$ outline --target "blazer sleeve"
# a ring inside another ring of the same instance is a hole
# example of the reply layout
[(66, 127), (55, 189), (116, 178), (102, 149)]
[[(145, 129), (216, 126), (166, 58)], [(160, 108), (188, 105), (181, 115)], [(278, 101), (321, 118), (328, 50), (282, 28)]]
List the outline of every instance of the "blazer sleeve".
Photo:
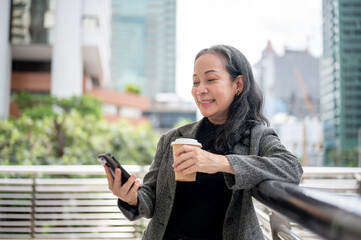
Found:
[(132, 221), (137, 220), (143, 217), (147, 218), (151, 218), (153, 215), (156, 196), (156, 192), (158, 173), (163, 154), (164, 138), (164, 134), (160, 139), (157, 145), (157, 148), (154, 160), (151, 165), (148, 173), (144, 176), (143, 183), (138, 190), (138, 206), (136, 207), (131, 206), (122, 200), (118, 199), (118, 206), (121, 211), (125, 217)]
[(255, 186), (262, 181), (267, 180), (275, 180), (297, 184), (300, 182), (303, 172), (301, 165), (297, 158), (287, 150), (281, 143), (273, 129), (262, 126), (258, 126), (252, 133), (250, 142), (249, 155), (231, 154), (226, 156), (230, 163), (235, 173), (234, 175), (232, 174), (225, 173), (225, 180), (228, 187), (232, 189), (249, 189)]

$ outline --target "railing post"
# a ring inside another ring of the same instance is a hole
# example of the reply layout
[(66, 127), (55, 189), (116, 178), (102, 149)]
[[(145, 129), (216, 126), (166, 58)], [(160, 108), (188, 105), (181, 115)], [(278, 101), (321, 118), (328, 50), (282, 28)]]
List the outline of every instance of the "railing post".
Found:
[(290, 228), (290, 224), (288, 220), (284, 217), (279, 214), (275, 213), (276, 212), (271, 212), (270, 217), (270, 222), (272, 234), (272, 239), (275, 240), (283, 240), (281, 239), (280, 239), (277, 233), (278, 232), (277, 229), (279, 227), (282, 225), (286, 226), (289, 230)]
[(272, 239), (275, 240), (285, 240), (283, 239), (290, 240), (302, 240), (302, 239), (291, 231), (291, 227), (290, 223), (288, 219), (282, 215), (273, 211), (270, 216), (270, 222), (272, 234)]
[(35, 207), (36, 189), (36, 173), (33, 173), (32, 176), (32, 184), (31, 201), (31, 225), (30, 234), (32, 239), (36, 238), (35, 237), (35, 220), (36, 214), (35, 209), (36, 205)]
[(357, 189), (357, 193), (360, 194), (361, 194), (361, 174), (356, 173), (355, 175), (354, 173), (354, 176), (357, 181), (358, 188)]

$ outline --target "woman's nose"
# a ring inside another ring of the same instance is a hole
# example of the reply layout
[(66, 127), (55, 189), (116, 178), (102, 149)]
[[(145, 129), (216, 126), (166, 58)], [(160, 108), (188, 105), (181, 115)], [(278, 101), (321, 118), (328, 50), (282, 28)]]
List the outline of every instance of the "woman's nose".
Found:
[(200, 82), (197, 88), (197, 95), (199, 95), (204, 94), (208, 92), (207, 87), (206, 88), (205, 84), (201, 83)]

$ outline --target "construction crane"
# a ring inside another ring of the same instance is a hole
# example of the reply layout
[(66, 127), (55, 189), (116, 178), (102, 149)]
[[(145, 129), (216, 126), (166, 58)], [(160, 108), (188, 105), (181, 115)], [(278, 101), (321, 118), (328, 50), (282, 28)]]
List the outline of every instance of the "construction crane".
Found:
[[(294, 71), (295, 75), (300, 87), (303, 97), (308, 113), (309, 113), (311, 118), (314, 116), (314, 112), (309, 95), (303, 79), (301, 74), (299, 70), (298, 69), (294, 69)], [(309, 165), (308, 164), (307, 144), (307, 133), (306, 128), (305, 119), (303, 116), (303, 149), (302, 164), (305, 166)]]
[(314, 115), (314, 112), (308, 92), (303, 80), (302, 76), (299, 70), (298, 69), (294, 69), (294, 72), (298, 82), (300, 86), (304, 101), (306, 105), (306, 107), (311, 117), (315, 116)]

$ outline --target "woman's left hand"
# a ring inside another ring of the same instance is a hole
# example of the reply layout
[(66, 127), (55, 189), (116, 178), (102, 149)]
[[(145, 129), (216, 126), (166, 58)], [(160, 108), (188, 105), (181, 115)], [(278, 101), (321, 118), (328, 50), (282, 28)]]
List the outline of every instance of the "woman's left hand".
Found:
[(228, 160), (225, 156), (211, 153), (197, 147), (185, 145), (178, 149), (175, 153), (177, 159), (172, 166), (176, 172), (179, 172), (184, 175), (190, 174), (196, 172), (200, 172), (212, 174), (218, 172), (226, 172), (234, 174), (234, 172)]

